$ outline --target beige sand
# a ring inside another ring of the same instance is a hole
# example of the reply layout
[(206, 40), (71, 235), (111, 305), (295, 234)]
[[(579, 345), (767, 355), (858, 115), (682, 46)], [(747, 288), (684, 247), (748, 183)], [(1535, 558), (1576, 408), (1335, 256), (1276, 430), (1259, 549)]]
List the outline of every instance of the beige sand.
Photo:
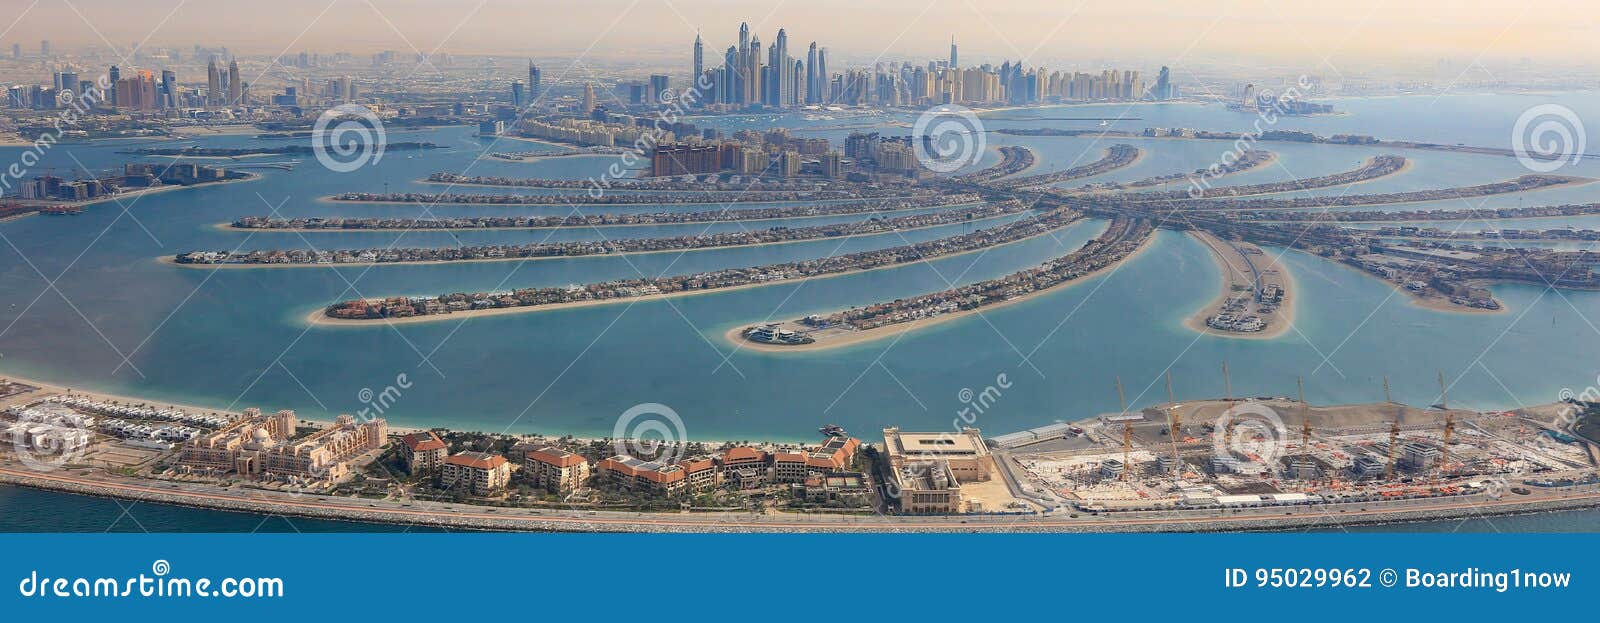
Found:
[(1280, 337), (1292, 327), (1295, 318), (1294, 307), (1298, 286), (1291, 273), (1275, 256), (1263, 250), (1263, 257), (1272, 260), (1262, 271), (1275, 268), (1282, 277), (1285, 293), (1283, 301), (1274, 313), (1268, 327), (1261, 332), (1247, 333), (1213, 330), (1205, 324), (1205, 320), (1223, 305), (1232, 293), (1235, 285), (1250, 286), (1247, 266), (1243, 264), (1243, 258), (1210, 233), (1192, 229), (1189, 234), (1210, 249), (1210, 254), (1221, 274), (1219, 295), (1182, 322), (1185, 327), (1195, 332), (1229, 338), (1266, 340)]
[(902, 333), (920, 329), (1036, 299), (1040, 296), (1076, 286), (1133, 260), (1148, 248), (1156, 232), (1151, 232), (1139, 247), (1121, 261), (1055, 286), (997, 303), (970, 310), (960, 311), (929, 318), (826, 337), (810, 344), (790, 345), (776, 345), (753, 342), (743, 338), (742, 331), (751, 325), (741, 325), (727, 331), (723, 338), (738, 347), (760, 352), (781, 353), (808, 352), (840, 348), (896, 336)]
[[(0, 407), (6, 407), (35, 401), (52, 394), (69, 394), (103, 402), (116, 402), (124, 404), (174, 408), (198, 414), (238, 414), (249, 405), (231, 411), (221, 408), (179, 403), (69, 388), (45, 382), (8, 375), (0, 374), (0, 378), (36, 387), (37, 391), (0, 399)], [(427, 429), (389, 426), (390, 434), (404, 434), (421, 431)], [(310, 419), (296, 416), (300, 421), (323, 427), (332, 426), (332, 421)], [(262, 407), (262, 411), (269, 411), (268, 407)], [(270, 410), (275, 410), (280, 407), (274, 407)]]
[[(189, 264), (176, 262), (176, 256), (161, 256), (155, 259), (160, 263), (189, 269), (257, 269), (320, 268), (429, 265), (570, 259), (675, 253), (776, 246), (798, 243), (837, 240), (869, 236), (881, 236), (927, 229), (985, 222), (1027, 213), (1021, 213), (992, 216), (978, 219), (874, 232), (760, 243), (675, 249), (632, 251), (579, 255), (431, 260), (387, 262), (309, 264), (300, 263), (280, 264)], [(293, 231), (289, 230), (259, 230), (264, 231)], [(437, 230), (442, 231), (464, 231), (460, 230)], [(434, 230), (414, 230), (422, 232)]]
[(355, 320), (331, 318), (325, 315), (325, 308), (316, 310), (307, 315), (305, 321), (312, 326), (340, 326), (344, 327), (431, 322), (475, 317), (537, 312), (615, 304), (647, 302), (655, 300), (735, 291), (781, 284), (800, 283), (811, 280), (858, 274), (879, 270), (908, 266), (933, 260), (958, 257), (967, 254), (1016, 244), (1050, 234), (1082, 222), (1080, 217), (1058, 227), (1033, 235), (990, 247), (984, 247), (907, 263), (901, 263), (813, 276), (802, 279), (791, 279), (769, 282), (760, 282), (728, 287), (675, 292), (643, 296), (549, 304), (543, 305), (461, 311), (452, 313), (383, 319), (365, 319)]
[(955, 258), (991, 248), (1001, 248), (1060, 231), (1083, 221), (1081, 216), (1061, 226), (994, 246), (977, 248), (932, 258), (918, 259), (915, 263), (891, 264), (852, 271), (838, 272), (799, 279), (786, 279), (775, 282), (746, 283), (731, 287), (700, 290), (672, 291), (663, 295), (629, 296), (625, 298), (596, 299), (598, 301), (573, 301), (567, 303), (538, 304), (534, 306), (512, 307), (495, 307), (491, 309), (478, 309), (425, 316), (413, 316), (400, 319), (368, 319), (356, 320), (336, 319), (326, 316), (324, 308), (306, 315), (306, 323), (312, 325), (329, 325), (333, 327), (369, 327), (373, 325), (387, 325), (413, 324), (485, 316), (503, 316), (507, 314), (527, 314), (531, 312), (554, 311), (576, 307), (592, 307), (604, 304), (635, 303), (645, 303), (659, 299), (701, 295), (766, 287), (783, 283), (801, 283), (816, 279), (826, 279), (917, 264), (934, 259)]
[[(723, 223), (749, 223), (819, 218), (866, 216), (922, 210), (944, 210), (979, 205), (982, 201), (968, 203), (937, 205), (851, 213), (807, 215), (719, 221), (692, 221), (653, 223), (626, 223), (594, 224), (524, 227), (409, 229), (401, 228), (345, 229), (313, 228), (283, 228), (279, 229), (237, 228), (230, 223), (221, 223), (216, 226), (231, 231), (262, 232), (338, 233), (351, 232), (373, 232), (396, 231), (405, 232), (444, 231), (507, 230), (534, 230), (606, 227), (643, 227), (685, 225), (701, 225)], [(494, 205), (511, 207), (569, 205), (565, 204), (435, 204), (435, 208), (444, 205)], [(336, 203), (368, 203), (414, 205), (406, 202), (376, 202), (332, 201)], [(650, 205), (646, 204), (579, 204), (584, 205)], [(713, 203), (703, 204), (663, 204), (668, 205), (718, 205)], [(785, 203), (781, 202), (747, 202), (752, 203)], [(325, 197), (318, 201), (331, 201)]]

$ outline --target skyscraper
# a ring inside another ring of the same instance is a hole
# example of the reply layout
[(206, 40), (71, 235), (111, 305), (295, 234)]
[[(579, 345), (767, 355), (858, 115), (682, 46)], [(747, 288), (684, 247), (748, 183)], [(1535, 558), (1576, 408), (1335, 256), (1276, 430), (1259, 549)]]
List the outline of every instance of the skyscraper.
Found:
[(41, 55), (42, 56), (47, 58), (51, 56), (51, 45), (50, 41), (46, 39), (47, 40), (42, 40), (40, 45)]
[(208, 63), (207, 69), (208, 75), (206, 102), (208, 106), (214, 106), (218, 104), (222, 96), (222, 79), (219, 67), (217, 65), (215, 56)]
[(817, 104), (820, 100), (819, 95), (820, 91), (819, 87), (821, 82), (816, 73), (818, 60), (818, 45), (813, 40), (808, 48), (805, 70), (805, 79), (806, 83), (805, 104)]
[(815, 74), (818, 84), (817, 89), (819, 95), (818, 99), (818, 103), (832, 103), (831, 84), (831, 75), (828, 70), (827, 59), (827, 47), (822, 47), (818, 49), (817, 60), (817, 66), (813, 73)]
[(596, 97), (593, 83), (585, 84), (582, 96), (581, 107), (582, 112), (586, 115), (592, 113), (596, 108)]
[(727, 104), (737, 103), (738, 97), (737, 93), (738, 89), (739, 53), (736, 46), (729, 46), (724, 53), (724, 64), (720, 82), (716, 88), (716, 99), (718, 103)]
[(175, 72), (171, 70), (163, 70), (161, 74), (160, 95), (160, 106), (167, 108), (177, 108), (178, 97)]
[(772, 64), (774, 69), (773, 73), (772, 104), (782, 108), (790, 105), (792, 95), (790, 73), (792, 69), (788, 52), (788, 39), (785, 29), (779, 28), (773, 52)]
[(761, 89), (762, 69), (760, 57), (761, 53), (761, 44), (758, 37), (752, 37), (746, 53), (745, 86), (745, 96), (743, 103), (747, 106), (761, 103)]
[(541, 87), (541, 71), (530, 59), (528, 67), (528, 81), (527, 81), (530, 103), (538, 101), (542, 94)]
[(525, 83), (519, 79), (512, 82), (510, 91), (511, 103), (513, 107), (520, 108), (526, 105)]
[(702, 39), (698, 31), (693, 46), (693, 63), (692, 72), (690, 78), (690, 88), (694, 88), (700, 81), (704, 70), (703, 55), (704, 51)]
[(12, 48), (12, 56), (16, 59), (20, 59), (22, 55), (20, 43), (13, 43)]
[(953, 68), (958, 67), (958, 50), (955, 36), (952, 34), (950, 49), (949, 67)]
[(230, 61), (228, 72), (228, 83), (227, 87), (228, 97), (228, 106), (235, 106), (244, 104), (243, 89), (241, 78), (240, 70), (236, 60)]
[(106, 94), (107, 99), (106, 103), (114, 108), (117, 103), (115, 97), (115, 86), (117, 82), (121, 77), (121, 72), (119, 66), (113, 65), (108, 69), (108, 82), (112, 85), (109, 93)]

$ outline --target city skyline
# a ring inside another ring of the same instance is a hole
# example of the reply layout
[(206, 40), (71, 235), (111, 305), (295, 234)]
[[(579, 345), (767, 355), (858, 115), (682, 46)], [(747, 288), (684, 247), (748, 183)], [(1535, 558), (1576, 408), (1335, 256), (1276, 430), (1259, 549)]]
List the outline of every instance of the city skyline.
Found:
[[(991, 7), (956, 1), (894, 1), (865, 7), (828, 0), (811, 4), (702, 2), (680, 6), (648, 2), (597, 2), (581, 13), (563, 12), (557, 3), (449, 0), (353, 4), (315, 0), (288, 0), (268, 6), (228, 0), (213, 4), (231, 19), (155, 6), (86, 0), (72, 7), (40, 2), (0, 13), (0, 42), (34, 52), (45, 38), (58, 50), (88, 47), (126, 55), (136, 44), (143, 48), (225, 43), (244, 54), (275, 54), (306, 49), (368, 53), (383, 50), (431, 54), (580, 56), (598, 61), (628, 60), (647, 52), (678, 51), (698, 33), (726, 33), (748, 20), (753, 31), (770, 32), (782, 28), (799, 41), (826, 40), (837, 65), (910, 58), (943, 58), (954, 33), (971, 65), (1013, 59), (1057, 65), (1069, 60), (1162, 63), (1181, 57), (1197, 62), (1242, 62), (1359, 68), (1386, 62), (1411, 61), (1416, 68), (1442, 62), (1480, 63), (1533, 61), (1552, 66), (1583, 64), (1600, 56), (1583, 38), (1593, 21), (1579, 1), (1561, 0), (1536, 10), (1511, 2), (1479, 1), (1468, 6), (1433, 0), (1392, 7), (1373, 0), (1329, 6), (1308, 2), (1163, 2), (1136, 10), (1101, 2), (1066, 5), (1032, 2)], [(845, 10), (853, 19), (836, 19)]]

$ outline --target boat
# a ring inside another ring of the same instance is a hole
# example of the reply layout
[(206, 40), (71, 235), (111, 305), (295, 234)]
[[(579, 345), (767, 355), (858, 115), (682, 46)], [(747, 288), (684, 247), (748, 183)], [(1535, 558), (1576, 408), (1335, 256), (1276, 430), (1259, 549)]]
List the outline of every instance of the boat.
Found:
[(834, 437), (841, 437), (846, 435), (845, 429), (838, 425), (834, 424), (826, 424), (818, 429), (819, 432), (827, 436)]

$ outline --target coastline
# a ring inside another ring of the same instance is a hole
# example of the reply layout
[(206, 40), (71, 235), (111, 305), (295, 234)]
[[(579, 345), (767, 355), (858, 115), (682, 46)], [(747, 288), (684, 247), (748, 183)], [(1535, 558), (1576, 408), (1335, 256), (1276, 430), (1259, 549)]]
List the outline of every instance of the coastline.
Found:
[(990, 247), (983, 247), (906, 263), (893, 264), (794, 279), (751, 283), (728, 287), (682, 291), (642, 296), (567, 302), (542, 305), (473, 310), (398, 318), (351, 319), (336, 319), (326, 315), (327, 305), (306, 315), (305, 322), (312, 326), (356, 327), (443, 321), (455, 319), (560, 310), (604, 305), (637, 303), (672, 298), (729, 292), (790, 283), (802, 283), (815, 279), (823, 279), (915, 265), (922, 262), (942, 260), (989, 249), (999, 248), (1039, 238), (1079, 224), (1087, 217), (1081, 216), (1059, 227)]
[(475, 530), (563, 532), (974, 532), (1221, 532), (1383, 524), (1580, 509), (1600, 506), (1600, 491), (1581, 489), (1548, 492), (1536, 499), (1467, 497), (1446, 500), (1440, 504), (1371, 509), (1360, 503), (1330, 504), (1334, 509), (1248, 509), (1231, 513), (1215, 511), (1170, 518), (1054, 514), (1028, 517), (968, 515), (872, 515), (780, 514), (772, 516), (748, 513), (716, 512), (691, 513), (600, 511), (504, 507), (414, 500), (349, 499), (257, 489), (234, 490), (199, 483), (133, 482), (131, 478), (64, 471), (45, 473), (0, 467), (0, 484), (97, 497), (216, 510), (349, 521), (433, 526)]
[[(38, 388), (34, 391), (0, 399), (0, 406), (5, 406), (34, 399), (35, 396), (46, 394), (68, 394), (87, 397), (100, 402), (116, 402), (126, 404), (159, 406), (179, 409), (200, 414), (221, 414), (242, 412), (244, 407), (233, 410), (130, 396), (99, 391), (70, 388), (62, 385), (4, 373), (0, 373), (0, 378)], [(388, 429), (395, 434), (404, 434), (429, 430), (425, 427), (392, 426)], [(332, 425), (333, 421), (302, 417), (297, 415), (297, 420), (324, 428)]]
[[(1506, 313), (1510, 311), (1508, 305), (1496, 298), (1501, 304), (1500, 309), (1493, 310), (1461, 306), (1449, 302), (1436, 297), (1426, 297), (1418, 296), (1404, 289), (1402, 285), (1377, 276), (1340, 261), (1331, 263), (1368, 278), (1374, 279), (1393, 288), (1396, 292), (1407, 299), (1410, 305), (1436, 312), (1471, 315), (1482, 315)], [(1491, 282), (1473, 282), (1486, 285)]]
[[(1600, 178), (1592, 178), (1577, 176), (1554, 176), (1567, 179), (1561, 183), (1532, 188), (1489, 193), (1464, 197), (1457, 196), (1436, 198), (1424, 198), (1373, 203), (1345, 204), (1325, 204), (1279, 208), (1237, 207), (1200, 208), (1196, 211), (1215, 212), (1281, 211), (1294, 213), (1299, 211), (1356, 208), (1364, 208), (1437, 202), (1446, 202), (1454, 200), (1467, 200), (1480, 198), (1510, 196), (1559, 188), (1571, 188), (1596, 183)], [(1307, 198), (1311, 199), (1322, 198), (1339, 199), (1334, 195), (1318, 195)], [(1283, 191), (1279, 193), (1268, 193), (1274, 195), (1301, 191)], [(1263, 195), (1243, 195), (1239, 197), (1260, 197)], [(1351, 185), (1362, 183), (1369, 180), (1358, 182), (1352, 182)], [(1216, 199), (1224, 200), (1233, 199), (1217, 197)], [(1521, 218), (1536, 218), (1534, 217), (1517, 217)]]
[(1218, 295), (1182, 322), (1184, 327), (1197, 333), (1213, 335), (1225, 338), (1267, 340), (1278, 338), (1288, 332), (1295, 320), (1295, 303), (1298, 286), (1291, 272), (1274, 258), (1273, 264), (1287, 286), (1283, 302), (1274, 314), (1273, 322), (1263, 331), (1252, 333), (1215, 330), (1205, 324), (1206, 319), (1226, 302), (1233, 290), (1234, 277), (1241, 272), (1227, 260), (1223, 252), (1215, 245), (1222, 244), (1213, 234), (1192, 229), (1188, 234), (1209, 248), (1209, 254), (1221, 274)]
[[(319, 197), (313, 200), (318, 202), (338, 204), (391, 205), (428, 205), (436, 208), (449, 206), (486, 207), (504, 207), (509, 208), (524, 207), (635, 206), (708, 206), (725, 208), (731, 205), (761, 205), (790, 203), (803, 204), (812, 201), (804, 199), (716, 202), (718, 201), (656, 203), (642, 202), (607, 203), (587, 202), (445, 202), (337, 199), (332, 195)], [(565, 195), (553, 194), (547, 195), (514, 193), (494, 194), (494, 196), (559, 197)], [(855, 201), (855, 199), (826, 199), (821, 202), (836, 202)], [(670, 193), (695, 192), (701, 191), (658, 191)], [(740, 191), (709, 191), (736, 193)], [(885, 197), (889, 199), (904, 197)]]
[(160, 256), (154, 259), (159, 263), (183, 268), (198, 269), (269, 269), (362, 267), (447, 265), (454, 264), (530, 261), (676, 253), (777, 246), (790, 244), (886, 235), (944, 227), (986, 222), (1011, 216), (1026, 216), (1026, 211), (1013, 214), (1004, 214), (978, 219), (874, 232), (770, 242), (688, 248), (597, 253), (582, 255), (566, 255), (438, 260), (419, 260), (392, 262), (310, 263), (223, 263), (219, 264), (179, 263), (174, 256)]
[[(609, 223), (519, 227), (474, 227), (452, 228), (350, 228), (248, 228), (234, 227), (232, 223), (219, 223), (212, 226), (227, 231), (253, 233), (283, 232), (288, 233), (340, 233), (385, 232), (470, 231), (486, 230), (523, 231), (561, 229), (621, 227), (653, 227), (687, 225), (703, 225), (725, 223), (748, 223), (820, 218), (853, 217), (865, 215), (890, 214), (920, 210), (934, 211), (981, 205), (983, 201), (966, 203), (902, 208), (862, 212), (775, 217), (752, 219), (639, 223)], [(704, 205), (713, 206), (718, 204), (586, 204), (591, 205)], [(464, 205), (535, 206), (547, 204), (460, 204)], [(371, 202), (388, 204), (417, 205), (412, 203), (394, 202)], [(736, 214), (740, 210), (726, 210)]]
[(1152, 232), (1136, 249), (1122, 260), (1053, 287), (1029, 293), (1025, 295), (970, 310), (964, 310), (873, 329), (860, 330), (806, 344), (778, 345), (755, 342), (743, 338), (742, 331), (752, 325), (741, 324), (723, 334), (723, 338), (737, 346), (759, 352), (778, 353), (812, 352), (856, 345), (943, 323), (1029, 301), (1045, 295), (1065, 290), (1088, 281), (1135, 259), (1149, 248), (1155, 237)]
[[(71, 202), (44, 201), (33, 203), (21, 203), (26, 206), (41, 208), (82, 208), (99, 204), (139, 198), (143, 196), (190, 189), (194, 189), (260, 180), (262, 175), (251, 172), (239, 172), (246, 177), (185, 185), (177, 184), (165, 184), (161, 186), (149, 187), (97, 198)], [(29, 213), (0, 219), (0, 222), (6, 222), (11, 219), (33, 214)]]

